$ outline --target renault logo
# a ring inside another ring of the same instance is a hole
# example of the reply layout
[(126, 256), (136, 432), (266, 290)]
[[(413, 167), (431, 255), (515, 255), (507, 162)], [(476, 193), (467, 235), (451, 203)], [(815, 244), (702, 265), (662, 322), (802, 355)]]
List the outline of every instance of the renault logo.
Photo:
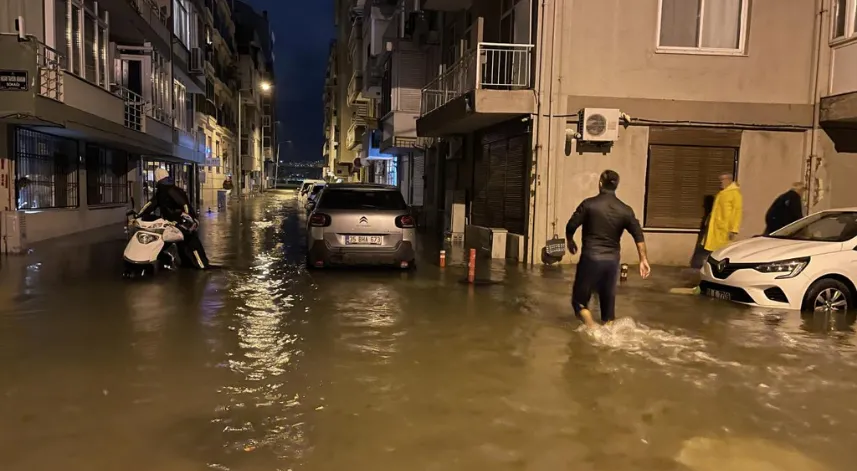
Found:
[(360, 218), (359, 223), (363, 225), (364, 225), (368, 224), (368, 218), (365, 216), (364, 216)]
[(725, 270), (729, 263), (729, 259), (727, 258), (718, 262), (717, 266), (717, 270), (721, 272)]

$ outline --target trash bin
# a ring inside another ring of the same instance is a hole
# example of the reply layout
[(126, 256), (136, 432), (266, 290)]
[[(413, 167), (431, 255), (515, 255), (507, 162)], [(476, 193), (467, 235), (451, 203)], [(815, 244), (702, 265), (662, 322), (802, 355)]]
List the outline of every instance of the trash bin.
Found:
[(229, 192), (228, 190), (218, 190), (217, 195), (217, 205), (218, 211), (225, 211), (227, 208), (227, 204)]

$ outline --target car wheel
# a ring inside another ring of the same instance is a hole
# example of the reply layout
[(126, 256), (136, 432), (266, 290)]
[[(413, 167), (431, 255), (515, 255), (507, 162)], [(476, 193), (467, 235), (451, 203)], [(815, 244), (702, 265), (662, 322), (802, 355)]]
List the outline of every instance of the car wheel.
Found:
[(854, 297), (849, 287), (844, 283), (838, 280), (830, 278), (824, 278), (813, 283), (808, 291), (804, 301), (804, 309), (808, 311), (829, 311), (844, 312), (854, 307), (853, 301)]

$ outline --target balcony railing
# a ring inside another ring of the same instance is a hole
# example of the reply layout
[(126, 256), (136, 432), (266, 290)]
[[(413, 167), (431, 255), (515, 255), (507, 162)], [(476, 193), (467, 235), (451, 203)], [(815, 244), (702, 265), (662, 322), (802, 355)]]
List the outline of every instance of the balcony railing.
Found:
[(124, 100), (124, 127), (140, 132), (144, 131), (145, 101), (142, 96), (122, 86), (116, 86), (112, 92)]
[(154, 0), (126, 0), (142, 17), (150, 22), (157, 21), (168, 27), (168, 20), (167, 15), (163, 14), (160, 8)]
[(531, 88), (532, 74), (532, 53), (534, 46), (526, 44), (478, 43), (475, 50), (470, 50), (442, 74), (422, 89), (421, 114), (425, 115), (439, 108), (449, 102), (475, 89), (516, 90)]
[(39, 95), (59, 101), (63, 101), (63, 76), (62, 69), (66, 67), (65, 56), (41, 42), (35, 41), (37, 49), (37, 63), (39, 78)]
[(349, 83), (347, 90), (348, 104), (350, 105), (354, 105), (357, 103), (364, 102), (366, 101), (362, 94), (363, 78), (360, 74), (354, 73)]
[(349, 150), (353, 150), (362, 144), (363, 136), (366, 130), (366, 126), (358, 123), (354, 121), (346, 133), (346, 145)]

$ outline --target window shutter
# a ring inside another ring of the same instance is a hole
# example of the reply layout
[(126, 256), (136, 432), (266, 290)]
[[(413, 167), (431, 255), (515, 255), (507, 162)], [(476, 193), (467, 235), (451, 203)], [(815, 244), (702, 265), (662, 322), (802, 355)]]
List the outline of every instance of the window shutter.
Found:
[(645, 224), (646, 228), (699, 229), (704, 212), (703, 207), (704, 198), (708, 195), (715, 195), (720, 191), (719, 176), (723, 174), (734, 174), (737, 157), (737, 149), (724, 147), (704, 147), (684, 146), (650, 145), (645, 214)]

